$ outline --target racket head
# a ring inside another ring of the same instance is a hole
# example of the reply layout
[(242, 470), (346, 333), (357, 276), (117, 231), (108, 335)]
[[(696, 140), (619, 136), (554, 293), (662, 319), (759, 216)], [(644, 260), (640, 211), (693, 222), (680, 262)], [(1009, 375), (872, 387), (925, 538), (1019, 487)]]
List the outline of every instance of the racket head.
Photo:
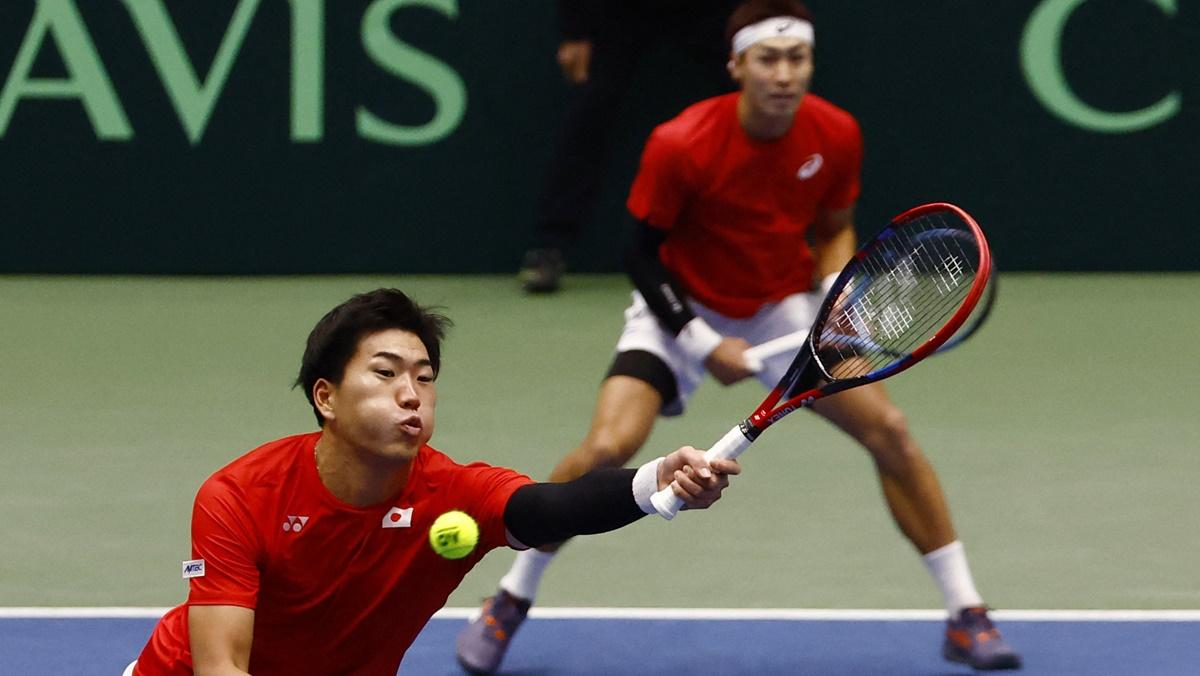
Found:
[(958, 346), (977, 332), (985, 323), (990, 316), (998, 297), (999, 276), (994, 257), (993, 256), (991, 270), (982, 297), (959, 329), (944, 343), (936, 351), (942, 353)]
[(991, 268), (991, 253), (981, 228), (967, 212), (949, 203), (932, 203), (910, 209), (896, 217), (859, 249), (837, 278), (822, 303), (808, 337), (777, 386), (742, 425), (743, 431), (751, 440), (785, 415), (830, 394), (895, 375), (935, 352), (961, 329), (987, 289)]
[[(937, 353), (945, 352), (964, 342), (981, 328), (992, 312), (998, 293), (998, 271), (993, 255), (991, 272), (982, 297), (964, 323), (953, 336), (938, 348)], [(808, 340), (809, 332), (807, 328), (753, 346), (745, 351), (744, 356), (752, 371), (758, 373), (763, 367), (765, 359), (787, 352), (796, 353)]]
[(979, 224), (962, 208), (944, 202), (918, 206), (897, 216), (860, 249), (837, 278), (819, 311), (809, 338), (809, 349), (825, 383), (822, 388), (824, 395), (866, 382), (880, 380), (905, 370), (949, 341), (965, 324), (987, 288), (992, 266), (990, 248)]

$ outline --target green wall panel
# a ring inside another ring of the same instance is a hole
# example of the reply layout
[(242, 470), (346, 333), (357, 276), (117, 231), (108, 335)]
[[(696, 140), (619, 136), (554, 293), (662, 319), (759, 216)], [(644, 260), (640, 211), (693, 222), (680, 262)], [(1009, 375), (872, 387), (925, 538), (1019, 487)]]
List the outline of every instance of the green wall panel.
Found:
[[(509, 272), (528, 243), (539, 185), (571, 90), (562, 82), (552, 56), (557, 39), (554, 4), (546, 0), (13, 0), (0, 7), (0, 272), (95, 273)], [(817, 19), (818, 67), (814, 89), (860, 117), (868, 143), (859, 226), (865, 232), (919, 201), (950, 200), (975, 213), (991, 236), (1000, 264), (1010, 270), (1196, 270), (1200, 241), (1191, 208), (1200, 186), (1198, 3), (1182, 0), (929, 1), (917, 3), (811, 0)], [(574, 271), (614, 271), (627, 226), (621, 204), (649, 128), (712, 87), (683, 55), (667, 47), (649, 54), (622, 111), (596, 216), (570, 260)]]

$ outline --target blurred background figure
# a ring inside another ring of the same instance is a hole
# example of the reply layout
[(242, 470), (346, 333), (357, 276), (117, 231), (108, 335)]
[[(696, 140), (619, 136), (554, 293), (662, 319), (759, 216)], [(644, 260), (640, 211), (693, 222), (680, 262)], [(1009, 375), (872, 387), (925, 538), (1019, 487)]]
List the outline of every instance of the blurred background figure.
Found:
[(532, 244), (525, 254), (519, 277), (525, 291), (533, 293), (557, 292), (566, 268), (566, 256), (590, 216), (603, 181), (609, 144), (626, 93), (642, 59), (654, 48), (664, 43), (679, 56), (673, 62), (683, 69), (690, 65), (703, 70), (712, 89), (693, 93), (678, 105), (734, 87), (724, 66), (728, 56), (721, 43), (725, 21), (736, 2), (725, 0), (557, 0), (562, 39), (556, 57), (568, 82), (578, 86), (555, 146), (540, 195)]

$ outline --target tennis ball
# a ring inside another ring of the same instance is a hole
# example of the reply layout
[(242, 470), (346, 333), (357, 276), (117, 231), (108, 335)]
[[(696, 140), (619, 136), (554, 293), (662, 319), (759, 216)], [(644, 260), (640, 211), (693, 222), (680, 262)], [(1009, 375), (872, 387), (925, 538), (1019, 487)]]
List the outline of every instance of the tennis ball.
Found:
[(433, 550), (442, 557), (449, 559), (460, 559), (465, 557), (473, 551), (478, 541), (479, 535), (478, 525), (472, 517), (461, 511), (455, 510), (444, 513), (437, 518), (431, 527), (429, 533), (430, 544)]

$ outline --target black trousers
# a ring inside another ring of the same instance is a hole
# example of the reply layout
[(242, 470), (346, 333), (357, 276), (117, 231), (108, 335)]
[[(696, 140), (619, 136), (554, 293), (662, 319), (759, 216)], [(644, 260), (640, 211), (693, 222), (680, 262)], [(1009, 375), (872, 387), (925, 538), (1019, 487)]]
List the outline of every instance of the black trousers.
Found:
[(734, 88), (726, 68), (729, 52), (723, 33), (728, 16), (737, 2), (726, 0), (694, 0), (684, 3), (664, 3), (611, 0), (603, 4), (603, 16), (596, 17), (589, 76), (570, 105), (554, 149), (539, 199), (534, 238), (534, 247), (567, 249), (576, 241), (594, 206), (601, 186), (612, 133), (631, 80), (646, 53), (663, 42), (680, 51), (680, 56), (712, 75), (713, 90), (699, 93), (694, 99), (680, 102), (680, 109), (706, 96)]

